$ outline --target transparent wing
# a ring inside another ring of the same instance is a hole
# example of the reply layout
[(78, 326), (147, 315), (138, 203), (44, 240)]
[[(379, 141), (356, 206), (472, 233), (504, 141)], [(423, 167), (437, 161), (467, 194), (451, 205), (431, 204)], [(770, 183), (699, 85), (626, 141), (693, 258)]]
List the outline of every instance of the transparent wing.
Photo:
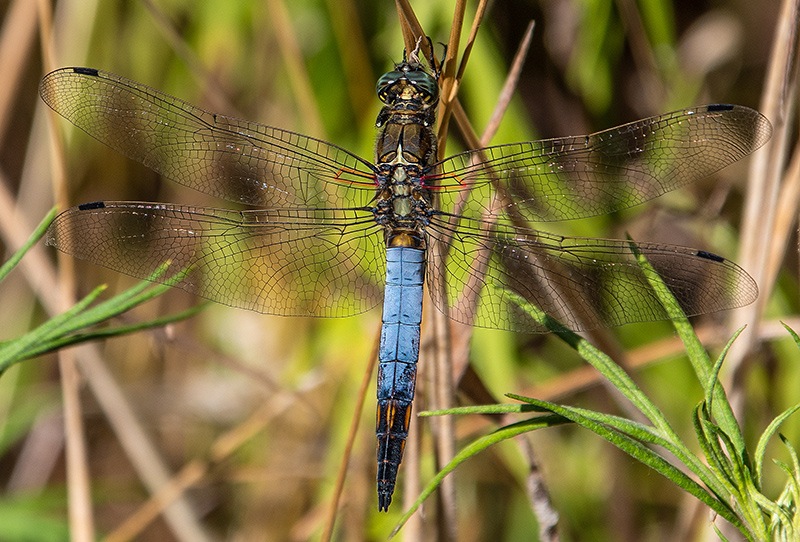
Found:
[[(607, 213), (636, 205), (708, 175), (736, 161), (764, 144), (771, 136), (771, 124), (758, 112), (743, 106), (716, 104), (660, 115), (585, 136), (569, 137), (489, 147), (476, 152), (461, 153), (443, 160), (434, 172), (426, 176), (426, 182), (438, 187), (441, 211), (464, 214), (476, 219), (485, 214), (516, 213), (528, 220), (545, 221), (571, 219)], [(466, 202), (461, 202), (463, 190), (472, 190)]]
[[(637, 263), (628, 242), (619, 240), (564, 237), (528, 229), (463, 220), (455, 231), (442, 216), (435, 218), (428, 230), (429, 235), (450, 244), (446, 258), (429, 257), (429, 282), (431, 289), (445, 283), (448, 316), (462, 323), (525, 332), (548, 332), (519, 310), (498, 288), (513, 291), (575, 331), (646, 321), (669, 319), (648, 283), (646, 274)], [(734, 263), (710, 253), (683, 247), (649, 243), (636, 243), (638, 248), (672, 292), (687, 315), (697, 315), (749, 304), (756, 299), (758, 291), (754, 280)]]
[(301, 209), (232, 211), (163, 204), (128, 202), (99, 202), (72, 208), (59, 215), (48, 231), (47, 243), (69, 254), (139, 278), (146, 278), (166, 261), (172, 262), (170, 269), (176, 272), (188, 267), (190, 275), (176, 286), (218, 302), (270, 314), (331, 317), (352, 315), (370, 309), (381, 299), (386, 264), (378, 228), (371, 212), (348, 209), (305, 210)]
[(339, 147), (307, 136), (235, 118), (211, 113), (146, 86), (116, 75), (88, 68), (62, 68), (44, 76), (40, 86), (40, 95), (50, 107), (85, 132), (119, 152), (181, 184), (222, 199), (259, 207), (362, 207), (374, 196), (374, 168), (370, 163)]

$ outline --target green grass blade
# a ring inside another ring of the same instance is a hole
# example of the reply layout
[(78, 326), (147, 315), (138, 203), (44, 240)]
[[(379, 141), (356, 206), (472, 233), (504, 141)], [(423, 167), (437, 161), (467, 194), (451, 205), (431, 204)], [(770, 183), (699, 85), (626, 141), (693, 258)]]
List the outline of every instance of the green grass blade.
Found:
[(722, 499), (726, 496), (736, 494), (737, 490), (733, 485), (735, 477), (727, 458), (718, 441), (709, 431), (709, 425), (714, 425), (709, 420), (707, 409), (705, 407), (705, 403), (701, 403), (695, 408), (692, 419), (698, 442), (704, 455), (716, 477), (720, 487), (717, 487), (716, 492)]
[(6, 371), (10, 366), (28, 357), (25, 352), (39, 344), (46, 342), (52, 337), (58, 334), (61, 330), (70, 320), (75, 318), (87, 307), (106, 289), (105, 285), (96, 288), (67, 311), (52, 318), (40, 326), (18, 338), (4, 343), (0, 349), (0, 375)]
[(779, 434), (779, 437), (787, 449), (792, 461), (792, 466), (790, 480), (793, 483), (797, 498), (796, 501), (800, 505), (800, 459), (796, 450), (784, 435)]
[(787, 331), (793, 339), (798, 348), (800, 348), (800, 335), (799, 335), (790, 327), (785, 323), (781, 322), (782, 325)]
[(149, 277), (119, 294), (85, 311), (69, 322), (69, 332), (85, 328), (119, 315), (143, 303), (161, 295), (183, 279), (188, 273), (189, 269), (183, 269), (162, 283), (153, 283), (165, 274), (169, 267), (168, 262), (158, 267)]
[[(674, 327), (686, 349), (686, 353), (700, 383), (706, 387), (711, 380), (713, 368), (707, 353), (679, 304), (659, 275), (637, 248), (636, 243), (629, 237), (629, 245), (636, 258), (638, 263), (659, 300), (672, 321)], [(713, 413), (718, 419), (718, 423), (731, 438), (735, 444), (737, 453), (741, 454), (745, 448), (745, 441), (731, 407), (725, 396), (721, 386), (715, 385), (705, 391), (714, 395), (714, 409)]]
[(723, 491), (724, 487), (712, 471), (679, 440), (673, 440), (669, 434), (665, 434), (657, 428), (650, 426), (621, 417), (570, 406), (560, 405), (546, 401), (510, 394), (506, 395), (511, 398), (528, 403), (538, 412), (545, 411), (565, 415), (564, 409), (598, 423), (604, 424), (629, 437), (651, 445), (659, 446), (667, 450), (679, 460), (706, 485), (713, 491), (721, 495), (728, 494)]
[(98, 338), (105, 338), (141, 330), (191, 316), (197, 311), (191, 309), (175, 316), (155, 321), (82, 334), (80, 331), (106, 321), (162, 294), (186, 276), (188, 270), (184, 269), (160, 284), (149, 282), (157, 279), (167, 271), (169, 264), (165, 263), (156, 270), (146, 281), (142, 281), (127, 290), (91, 308), (92, 304), (105, 289), (105, 286), (98, 287), (68, 310), (52, 318), (35, 329), (16, 339), (0, 344), (0, 374), (12, 365), (21, 361), (65, 346)]
[(748, 484), (752, 484), (749, 467), (740, 456), (736, 455), (731, 439), (719, 426), (708, 420), (701, 420), (706, 433), (709, 437), (709, 441), (715, 444), (714, 448), (718, 458), (728, 466), (728, 471), (731, 476), (731, 482), (736, 489), (740, 496), (744, 496), (744, 491)]
[(705, 398), (709, 411), (713, 413), (713, 403), (715, 395), (724, 397), (724, 402), (728, 404), (727, 396), (723, 387), (719, 379), (719, 375), (723, 363), (730, 349), (736, 340), (746, 328), (740, 327), (728, 341), (715, 362), (704, 386)]
[(642, 412), (647, 419), (656, 426), (668, 433), (675, 435), (662, 412), (656, 407), (623, 369), (603, 352), (534, 305), (516, 293), (506, 290), (500, 290), (497, 294), (511, 300), (534, 319), (538, 323), (545, 326), (578, 352), (580, 356), (597, 370), (638, 409)]
[(129, 325), (97, 330), (84, 333), (77, 333), (60, 336), (27, 351), (25, 359), (36, 357), (64, 348), (87, 342), (101, 340), (162, 327), (191, 317), (203, 310), (208, 304), (199, 304), (175, 314)]
[(44, 235), (56, 215), (56, 208), (52, 208), (45, 217), (39, 224), (25, 243), (13, 254), (11, 258), (0, 267), (0, 281), (2, 281), (19, 262), (22, 258)]
[(731, 472), (731, 484), (734, 489), (732, 496), (735, 500), (735, 507), (744, 518), (752, 533), (762, 533), (761, 538), (766, 537), (767, 527), (762, 510), (766, 510), (771, 516), (777, 512), (777, 505), (761, 494), (756, 485), (746, 458), (736, 454), (733, 443), (727, 434), (718, 426), (709, 421), (704, 421), (707, 430), (711, 435), (711, 441), (720, 443), (728, 453), (721, 452)]
[(434, 411), (419, 412), (419, 416), (480, 414), (484, 415), (535, 412), (563, 413), (562, 408), (595, 422), (607, 425), (623, 434), (651, 445), (659, 446), (667, 450), (676, 457), (705, 484), (718, 495), (730, 495), (730, 488), (721, 483), (712, 471), (701, 461), (681, 442), (674, 442), (656, 428), (621, 417), (569, 406), (560, 405), (546, 401), (513, 394), (506, 394), (509, 398), (523, 402), (525, 404), (505, 404), (459, 407)]
[(418, 412), (418, 417), (428, 417), (446, 415), (458, 415), (479, 414), (484, 415), (499, 414), (535, 412), (542, 412), (546, 410), (534, 407), (524, 404), (494, 404), (490, 405), (482, 405), (455, 407), (444, 409)]
[[(790, 531), (794, 533), (800, 532), (800, 462), (797, 451), (789, 442), (784, 435), (779, 434), (779, 437), (786, 447), (790, 455), (792, 462), (792, 466), (785, 465), (781, 467), (787, 474), (787, 482), (781, 496), (777, 501), (782, 508), (791, 511), (793, 515), (792, 519), (788, 526), (783, 526), (784, 530)], [(776, 461), (780, 465), (780, 462)]]
[(739, 529), (743, 530), (744, 526), (727, 502), (718, 498), (679, 469), (658, 454), (635, 439), (603, 423), (599, 423), (572, 408), (555, 405), (553, 412), (590, 430), (640, 462), (654, 470), (697, 498)]
[(769, 441), (775, 434), (784, 421), (800, 409), (800, 402), (784, 411), (772, 420), (759, 439), (756, 448), (754, 456), (755, 477), (760, 488), (762, 483), (763, 469), (763, 464), (767, 446)]
[(443, 479), (465, 461), (497, 443), (537, 429), (563, 424), (569, 422), (564, 417), (553, 415), (547, 415), (524, 421), (504, 427), (484, 437), (477, 439), (459, 452), (448, 464), (444, 466), (426, 486), (413, 504), (402, 516), (390, 534), (390, 538), (395, 535), (417, 510), (420, 506), (436, 489), (441, 483)]

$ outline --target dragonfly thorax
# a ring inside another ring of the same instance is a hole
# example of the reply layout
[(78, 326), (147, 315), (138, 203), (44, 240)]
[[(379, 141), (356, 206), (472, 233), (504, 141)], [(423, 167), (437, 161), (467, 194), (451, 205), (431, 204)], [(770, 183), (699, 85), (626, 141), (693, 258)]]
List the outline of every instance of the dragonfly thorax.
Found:
[[(402, 231), (420, 238), (423, 228), (428, 224), (432, 210), (431, 193), (422, 183), (419, 167), (413, 164), (401, 163), (383, 163), (380, 168), (378, 179), (379, 186), (375, 211), (376, 221), (386, 229), (387, 239), (392, 238)], [(415, 246), (422, 241), (410, 244), (402, 246)]]
[(403, 61), (397, 68), (381, 77), (377, 85), (378, 97), (386, 104), (379, 115), (376, 124), (381, 129), (376, 144), (376, 155), (378, 196), (375, 211), (376, 221), (384, 227), (387, 247), (425, 248), (424, 231), (429, 222), (432, 211), (432, 199), (430, 190), (423, 183), (424, 176), (437, 161), (437, 142), (432, 127), (438, 102), (438, 84), (437, 77), (428, 73), (418, 61)]

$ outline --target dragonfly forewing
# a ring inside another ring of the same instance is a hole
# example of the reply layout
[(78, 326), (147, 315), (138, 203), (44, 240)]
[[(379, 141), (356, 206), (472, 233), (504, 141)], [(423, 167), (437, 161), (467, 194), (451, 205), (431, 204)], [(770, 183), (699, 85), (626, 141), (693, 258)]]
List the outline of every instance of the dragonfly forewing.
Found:
[(515, 213), (530, 221), (567, 220), (608, 213), (637, 205), (718, 171), (762, 146), (771, 136), (771, 125), (763, 115), (745, 106), (716, 104), (656, 116), (588, 135), (502, 145), (450, 156), (439, 164), (440, 173), (431, 175), (431, 181), (440, 187), (440, 211), (455, 212), (462, 190), (472, 190), (462, 213), (472, 218), (508, 212)]
[(204, 193), (233, 202), (267, 208), (290, 207), (364, 207), (374, 196), (374, 168), (370, 163), (335, 145), (296, 133), (228, 116), (211, 113), (172, 96), (114, 74), (87, 68), (63, 68), (50, 73), (41, 81), (40, 94), (49, 106), (80, 129), (117, 151), (140, 162), (169, 179)]

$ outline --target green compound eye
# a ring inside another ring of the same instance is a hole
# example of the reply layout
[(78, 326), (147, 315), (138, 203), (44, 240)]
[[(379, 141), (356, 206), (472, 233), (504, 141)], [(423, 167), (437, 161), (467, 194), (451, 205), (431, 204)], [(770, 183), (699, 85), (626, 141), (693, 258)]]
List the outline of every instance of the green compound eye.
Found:
[(410, 70), (395, 70), (388, 72), (379, 78), (376, 87), (376, 91), (381, 101), (388, 104), (394, 102), (402, 89), (407, 85), (412, 87), (421, 95), (420, 100), (423, 103), (433, 103), (438, 97), (438, 87), (436, 79), (422, 69), (414, 69)]
[(376, 89), (377, 94), (382, 102), (387, 103), (394, 101), (394, 92), (391, 91), (399, 81), (405, 77), (405, 72), (394, 70), (395, 71), (388, 72), (381, 76), (377, 82)]
[(438, 98), (438, 85), (436, 79), (425, 71), (417, 70), (419, 71), (412, 71), (407, 73), (406, 76), (410, 84), (416, 88), (423, 96), (423, 102), (428, 103)]

